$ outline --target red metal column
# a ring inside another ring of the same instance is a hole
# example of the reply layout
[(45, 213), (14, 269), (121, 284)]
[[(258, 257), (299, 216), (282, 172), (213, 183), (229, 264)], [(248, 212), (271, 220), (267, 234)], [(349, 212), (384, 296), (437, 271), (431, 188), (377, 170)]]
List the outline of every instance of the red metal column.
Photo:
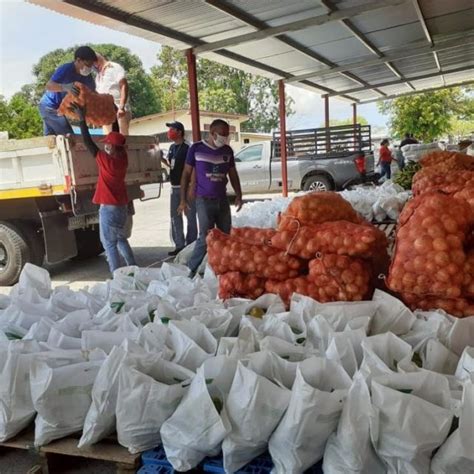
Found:
[(353, 130), (354, 150), (356, 150), (357, 146), (356, 147), (357, 141), (357, 134), (356, 130), (357, 118), (357, 103), (352, 103), (353, 114), (353, 118), (352, 123), (353, 121)]
[(287, 167), (287, 154), (286, 131), (286, 112), (285, 89), (285, 85), (283, 80), (279, 80), (279, 102), (280, 124), (280, 142), (281, 158), (282, 180), (282, 195), (287, 198), (288, 192)]
[(200, 122), (199, 112), (198, 89), (197, 85), (196, 62), (196, 58), (191, 48), (186, 51), (187, 66), (188, 72), (188, 81), (190, 97), (190, 106), (192, 125), (192, 131), (193, 141), (196, 142), (201, 140)]
[(330, 139), (329, 127), (330, 125), (329, 118), (329, 99), (328, 95), (324, 95), (324, 114), (325, 122), (324, 120), (326, 131), (326, 151), (328, 154), (331, 148)]

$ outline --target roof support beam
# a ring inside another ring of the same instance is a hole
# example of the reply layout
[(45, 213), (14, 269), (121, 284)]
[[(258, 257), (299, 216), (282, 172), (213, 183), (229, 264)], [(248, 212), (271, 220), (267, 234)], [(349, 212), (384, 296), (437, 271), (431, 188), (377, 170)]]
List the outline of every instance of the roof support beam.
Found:
[(275, 27), (270, 27), (250, 33), (203, 45), (198, 45), (193, 48), (196, 55), (197, 54), (214, 51), (225, 48), (276, 36), (287, 33), (306, 29), (314, 26), (318, 26), (335, 21), (346, 19), (374, 10), (404, 3), (404, 0), (380, 0), (341, 10), (333, 13), (307, 18)]
[(452, 40), (438, 40), (433, 47), (425, 46), (419, 42), (407, 43), (403, 49), (394, 50), (383, 58), (379, 58), (367, 59), (346, 64), (336, 67), (304, 74), (286, 80), (286, 82), (295, 82), (303, 80), (332, 75), (336, 73), (360, 68), (377, 64), (383, 64), (411, 57), (414, 57), (425, 54), (449, 49), (474, 43), (474, 28), (465, 32), (457, 38)]
[(395, 99), (401, 97), (414, 95), (443, 89), (457, 87), (466, 86), (472, 84), (474, 84), (474, 80), (467, 80), (469, 81), (460, 82), (446, 85), (437, 87), (423, 89), (411, 92), (404, 93), (391, 95), (383, 98), (384, 99), (376, 98), (367, 100), (363, 100), (358, 103), (362, 104), (360, 105), (369, 103), (378, 102), (381, 100), (390, 100)]
[[(371, 85), (369, 88), (363, 87), (351, 89), (340, 91), (341, 94), (348, 94), (370, 90), (375, 88), (384, 87), (401, 84), (405, 83), (407, 80), (413, 81), (431, 78), (433, 77), (437, 77), (441, 74), (438, 72), (435, 73), (425, 74), (404, 79), (375, 84)], [(474, 66), (465, 66), (457, 68), (443, 71), (443, 74), (447, 74), (461, 72), (469, 70), (474, 70)], [(339, 92), (331, 93), (327, 94), (331, 97), (336, 96), (340, 93)]]

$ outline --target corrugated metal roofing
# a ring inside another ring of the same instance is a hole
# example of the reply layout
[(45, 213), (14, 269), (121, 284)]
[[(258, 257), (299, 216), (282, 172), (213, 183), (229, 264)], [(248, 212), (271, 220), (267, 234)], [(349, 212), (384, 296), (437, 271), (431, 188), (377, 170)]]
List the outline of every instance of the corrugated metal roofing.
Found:
[[(198, 52), (203, 56), (236, 67), (276, 79), (282, 78), (298, 85), (332, 95), (344, 92), (344, 98), (355, 102), (373, 100), (400, 94), (462, 82), (474, 82), (474, 1), (468, 0), (302, 0), (291, 2), (282, 0), (27, 0), (33, 3), (73, 17), (136, 35), (180, 49), (205, 47), (208, 51)], [(434, 54), (433, 49), (448, 40), (450, 47)], [(411, 50), (422, 47), (422, 54), (412, 55)], [(344, 70), (332, 73), (331, 69), (345, 65)], [(260, 31), (258, 38), (245, 36)], [(384, 58), (393, 56), (397, 58), (387, 63)], [(266, 29), (280, 27), (278, 33)], [(217, 43), (224, 40), (230, 40), (223, 46)], [(319, 74), (325, 70), (324, 78)]]

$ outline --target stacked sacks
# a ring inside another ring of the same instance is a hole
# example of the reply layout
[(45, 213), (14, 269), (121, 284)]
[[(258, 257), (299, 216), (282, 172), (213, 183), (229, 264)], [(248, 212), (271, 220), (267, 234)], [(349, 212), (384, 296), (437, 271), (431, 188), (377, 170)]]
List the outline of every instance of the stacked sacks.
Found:
[(474, 220), (471, 208), (466, 202), (441, 193), (431, 192), (422, 195), (412, 200), (405, 208), (400, 217), (396, 240), (395, 254), (391, 266), (388, 281), (389, 288), (400, 294), (403, 300), (412, 307), (423, 309), (441, 308), (457, 316), (471, 315), (474, 308), (469, 299), (472, 262), (471, 258), (466, 262), (465, 248)]
[[(253, 228), (233, 229), (230, 237), (213, 230), (208, 237), (208, 256), (210, 265), (220, 277), (220, 296), (224, 299), (228, 297), (258, 295), (263, 287), (266, 291), (280, 295), (287, 304), (294, 292), (309, 296), (322, 302), (339, 301), (359, 301), (371, 296), (375, 276), (388, 270), (387, 240), (385, 234), (361, 218), (348, 202), (336, 193), (325, 192), (321, 193), (311, 193), (295, 198), (280, 217), (278, 230)], [(251, 281), (244, 275), (252, 275), (258, 278)], [(238, 274), (227, 275), (227, 272), (240, 272)]]
[(99, 94), (91, 90), (83, 84), (76, 82), (73, 84), (81, 91), (77, 97), (70, 92), (65, 96), (58, 110), (58, 115), (64, 115), (73, 120), (79, 121), (79, 117), (69, 109), (74, 102), (85, 108), (86, 114), (86, 121), (88, 125), (97, 126), (109, 125), (115, 122), (116, 118), (116, 108), (114, 102), (113, 96), (109, 94)]

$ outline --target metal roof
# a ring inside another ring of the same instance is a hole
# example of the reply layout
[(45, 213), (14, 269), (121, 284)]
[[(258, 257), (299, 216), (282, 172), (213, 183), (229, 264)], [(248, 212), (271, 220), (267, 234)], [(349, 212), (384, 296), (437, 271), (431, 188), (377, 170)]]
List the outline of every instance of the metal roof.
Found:
[(332, 96), (363, 103), (413, 93), (418, 91), (474, 82), (474, 0), (308, 0), (172, 0), (27, 0), (30, 2), (70, 16), (125, 32), (180, 49), (193, 48), (198, 55), (251, 72), (278, 79)]

